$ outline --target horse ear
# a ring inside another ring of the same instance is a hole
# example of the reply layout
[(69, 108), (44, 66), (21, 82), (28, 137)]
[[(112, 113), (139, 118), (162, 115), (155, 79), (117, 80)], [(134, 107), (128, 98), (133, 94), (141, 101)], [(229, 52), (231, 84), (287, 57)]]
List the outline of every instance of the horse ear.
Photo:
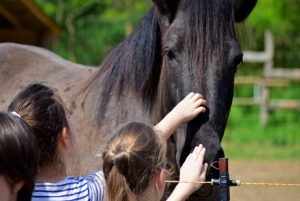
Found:
[(179, 0), (153, 0), (153, 2), (158, 12), (169, 20), (169, 23), (171, 23), (174, 19), (178, 6), (179, 2)]
[(255, 6), (257, 2), (257, 0), (234, 0), (235, 8), (235, 20), (237, 23), (245, 20), (252, 11)]

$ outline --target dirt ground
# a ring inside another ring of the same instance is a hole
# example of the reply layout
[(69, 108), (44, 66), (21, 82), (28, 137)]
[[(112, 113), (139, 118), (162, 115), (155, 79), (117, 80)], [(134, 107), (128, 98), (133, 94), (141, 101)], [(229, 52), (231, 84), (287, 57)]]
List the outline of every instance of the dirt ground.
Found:
[[(288, 183), (300, 184), (300, 160), (296, 161), (250, 161), (230, 160), (229, 158), (229, 169), (230, 179), (239, 180), (242, 182), (257, 182)], [(230, 192), (231, 201), (300, 201), (300, 187), (260, 186), (240, 186), (238, 187), (231, 187)]]

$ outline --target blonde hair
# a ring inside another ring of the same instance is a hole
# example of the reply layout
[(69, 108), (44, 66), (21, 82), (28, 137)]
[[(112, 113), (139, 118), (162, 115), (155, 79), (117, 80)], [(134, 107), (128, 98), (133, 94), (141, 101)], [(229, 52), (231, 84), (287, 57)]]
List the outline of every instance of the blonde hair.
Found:
[(132, 122), (123, 126), (113, 135), (114, 137), (108, 142), (106, 150), (103, 153), (103, 169), (105, 178), (107, 185), (107, 197), (109, 201), (134, 201), (141, 199), (149, 186), (150, 182), (156, 173), (165, 168), (166, 150), (166, 142), (162, 140), (158, 134), (149, 126), (142, 123)]

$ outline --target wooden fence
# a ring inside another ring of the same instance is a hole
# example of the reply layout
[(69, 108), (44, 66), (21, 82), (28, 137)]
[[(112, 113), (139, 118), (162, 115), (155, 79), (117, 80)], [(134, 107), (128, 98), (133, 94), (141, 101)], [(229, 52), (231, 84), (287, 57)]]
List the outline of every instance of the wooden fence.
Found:
[(260, 77), (236, 77), (235, 81), (235, 85), (253, 85), (254, 93), (254, 98), (234, 98), (233, 104), (238, 105), (260, 105), (260, 122), (264, 125), (268, 122), (269, 111), (280, 109), (285, 109), (300, 110), (300, 100), (274, 100), (270, 99), (270, 87), (288, 87), (291, 81), (300, 81), (300, 69), (274, 68), (273, 63), (275, 47), (274, 46), (274, 40), (272, 35), (270, 31), (266, 31), (264, 37), (265, 43), (264, 41), (265, 50), (260, 52), (248, 51), (244, 51), (244, 57), (243, 61), (251, 63), (263, 63), (264, 65), (263, 75)]

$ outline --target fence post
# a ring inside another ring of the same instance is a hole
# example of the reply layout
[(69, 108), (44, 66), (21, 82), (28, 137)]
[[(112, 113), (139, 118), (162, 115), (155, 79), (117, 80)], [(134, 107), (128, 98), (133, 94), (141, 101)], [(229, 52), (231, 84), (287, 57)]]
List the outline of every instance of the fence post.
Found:
[[(264, 78), (267, 78), (268, 73), (272, 71), (273, 67), (274, 47), (274, 40), (272, 35), (270, 31), (266, 30), (264, 36), (264, 43), (265, 49), (266, 59), (264, 63)], [(268, 105), (269, 103), (270, 88), (267, 84), (265, 80), (262, 85), (262, 98), (260, 106), (260, 120), (262, 125), (266, 125), (267, 122), (269, 117), (269, 113), (268, 115), (269, 109)]]
[(262, 125), (266, 125), (267, 122), (269, 117), (268, 111), (269, 111), (268, 107), (269, 99), (270, 90), (269, 86), (266, 85), (266, 83), (263, 83), (261, 90), (262, 88), (262, 97), (260, 107), (260, 120)]
[(221, 201), (228, 201), (230, 200), (230, 196), (229, 187), (230, 187), (229, 180), (228, 161), (228, 158), (221, 158), (219, 159), (220, 175), (220, 195)]
[(264, 34), (264, 46), (265, 48), (266, 60), (264, 64), (264, 76), (266, 77), (268, 73), (269, 72), (273, 70), (273, 62), (275, 46), (274, 43), (274, 39), (270, 31), (268, 30), (266, 30)]

